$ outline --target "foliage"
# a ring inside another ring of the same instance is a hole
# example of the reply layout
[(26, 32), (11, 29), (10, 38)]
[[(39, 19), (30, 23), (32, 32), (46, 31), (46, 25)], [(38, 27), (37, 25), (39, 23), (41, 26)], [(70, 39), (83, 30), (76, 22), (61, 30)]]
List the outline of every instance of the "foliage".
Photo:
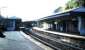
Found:
[(71, 9), (79, 6), (79, 3), (74, 0), (70, 0), (66, 5), (66, 8), (64, 9)]
[(78, 7), (83, 6), (85, 7), (85, 0), (70, 0), (67, 2), (65, 7), (61, 7), (61, 6), (58, 8), (54, 10), (54, 13), (62, 12), (63, 11), (74, 8)]
[(75, 8), (80, 6), (84, 6), (85, 2), (85, 0), (71, 0), (66, 4), (66, 8), (64, 9), (70, 9)]
[(56, 13), (62, 11), (62, 7), (60, 7), (56, 9), (55, 8), (54, 13)]

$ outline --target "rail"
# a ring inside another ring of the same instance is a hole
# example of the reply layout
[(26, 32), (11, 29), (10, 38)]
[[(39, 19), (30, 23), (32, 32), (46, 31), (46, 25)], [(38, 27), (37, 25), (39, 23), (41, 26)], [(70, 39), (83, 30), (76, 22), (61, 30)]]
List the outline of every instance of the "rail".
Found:
[[(46, 42), (46, 43), (51, 44), (51, 46), (55, 48), (56, 46), (56, 48), (60, 48), (61, 50), (64, 49), (62, 50), (85, 50), (85, 37), (84, 36), (76, 35), (65, 33), (56, 32), (52, 31), (45, 30), (40, 28), (34, 27), (32, 30), (33, 34), (32, 32), (32, 36), (34, 36), (39, 39)], [(62, 48), (62, 49), (61, 49), (61, 48)]]

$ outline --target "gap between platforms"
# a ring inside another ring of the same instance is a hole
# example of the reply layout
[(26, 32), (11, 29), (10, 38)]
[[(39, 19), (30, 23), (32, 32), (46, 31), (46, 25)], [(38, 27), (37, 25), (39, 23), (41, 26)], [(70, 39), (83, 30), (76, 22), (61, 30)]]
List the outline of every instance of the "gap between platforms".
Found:
[(45, 50), (53, 50), (53, 49), (39, 42), (28, 35), (27, 36), (24, 32), (20, 31), (21, 34), (26, 38), (34, 43)]

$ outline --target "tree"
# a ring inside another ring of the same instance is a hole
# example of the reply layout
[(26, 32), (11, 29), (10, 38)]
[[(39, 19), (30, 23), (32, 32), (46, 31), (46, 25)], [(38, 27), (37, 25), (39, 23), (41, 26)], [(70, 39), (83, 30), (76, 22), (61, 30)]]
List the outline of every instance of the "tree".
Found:
[(75, 1), (77, 0), (71, 0), (66, 4), (66, 8), (64, 9), (71, 9), (79, 6), (79, 3)]
[(55, 8), (54, 13), (56, 13), (62, 11), (62, 7), (60, 7), (56, 9)]
[(66, 5), (66, 9), (65, 7), (66, 11), (68, 9), (77, 8), (75, 7), (85, 6), (85, 0), (70, 0)]

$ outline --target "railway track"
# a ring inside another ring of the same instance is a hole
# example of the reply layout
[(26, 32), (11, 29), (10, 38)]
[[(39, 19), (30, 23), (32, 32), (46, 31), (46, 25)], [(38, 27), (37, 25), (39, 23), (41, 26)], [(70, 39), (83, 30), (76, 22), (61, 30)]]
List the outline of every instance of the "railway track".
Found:
[(61, 33), (50, 31), (45, 30), (37, 28), (35, 28), (31, 31), (33, 32), (29, 35), (31, 36), (37, 40), (55, 49), (56, 50), (85, 50), (85, 37), (84, 36), (74, 35), (69, 34)]

